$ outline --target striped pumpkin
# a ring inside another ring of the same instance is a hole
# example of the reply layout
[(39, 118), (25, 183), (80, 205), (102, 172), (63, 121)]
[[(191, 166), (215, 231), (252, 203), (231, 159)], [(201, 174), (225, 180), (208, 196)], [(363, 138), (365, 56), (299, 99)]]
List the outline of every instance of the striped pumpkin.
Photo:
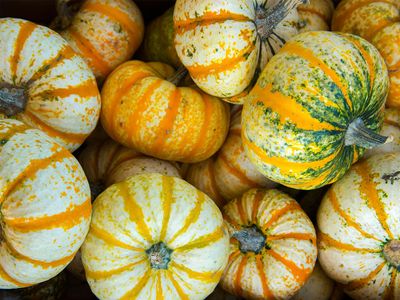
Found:
[(364, 157), (369, 157), (375, 154), (379, 153), (400, 152), (400, 110), (393, 108), (385, 108), (384, 120), (383, 125), (380, 134), (387, 136), (393, 136), (393, 142), (386, 144), (378, 146), (372, 149), (368, 149), (365, 153)]
[(59, 274), (73, 258), (83, 241), (88, 231), (91, 217), (91, 206), (89, 186), (83, 171), (75, 158), (64, 147), (60, 146), (39, 130), (31, 128), (17, 120), (6, 119), (0, 121), (0, 199), (1, 209), (0, 220), (1, 224), (0, 233), (0, 288), (6, 289), (30, 286), (47, 280)]
[[(155, 69), (154, 64), (150, 65), (140, 61), (130, 61), (119, 66), (107, 79), (102, 90), (102, 111), (101, 118), (102, 124), (107, 133), (115, 140), (128, 147), (133, 148), (142, 153), (162, 159), (185, 162), (196, 162), (204, 160), (213, 155), (221, 146), (227, 134), (229, 125), (229, 109), (227, 104), (214, 97), (208, 95), (193, 88), (185, 87), (178, 87), (164, 78), (167, 72), (159, 67)], [(172, 68), (164, 64), (157, 64), (165, 67)]]
[(229, 240), (220, 211), (210, 198), (181, 179), (157, 174), (145, 174), (131, 177), (127, 180), (113, 185), (98, 197), (94, 203), (92, 222), (88, 236), (82, 248), (82, 256), (87, 279), (94, 294), (101, 299), (203, 299), (213, 291), (219, 280), (226, 264), (229, 251)]
[(309, 219), (294, 199), (277, 190), (252, 189), (227, 204), (223, 209), (223, 216), (229, 231), (230, 237), (231, 250), (228, 263), (221, 280), (222, 287), (230, 293), (250, 299), (287, 299), (295, 294), (305, 283), (312, 271), (317, 257), (316, 236), (314, 227)]
[[(180, 60), (188, 70), (193, 80), (201, 89), (210, 94), (223, 98), (235, 96), (245, 91), (256, 79), (258, 71), (262, 69), (270, 57), (275, 54), (286, 41), (298, 33), (297, 24), (299, 18), (295, 8), (304, 1), (300, 0), (252, 0), (245, 2), (237, 0), (227, 1), (201, 0), (177, 0), (174, 11), (175, 47)], [(242, 97), (230, 99), (230, 102), (243, 101)]]
[(297, 9), (299, 16), (299, 32), (313, 31), (324, 30), (329, 30), (332, 16), (334, 10), (334, 6), (332, 0), (310, 0), (309, 3), (299, 5)]
[[(142, 16), (140, 11), (136, 5), (132, 0), (86, 0), (72, 19), (68, 27), (59, 32), (65, 38), (75, 51), (85, 58), (99, 82), (102, 82), (107, 75), (121, 63), (130, 59), (141, 43), (144, 35), (144, 25)], [(61, 2), (70, 2), (70, 0), (61, 0)]]
[(319, 260), (327, 275), (342, 284), (345, 292), (355, 299), (400, 299), (400, 289), (398, 271), (400, 267), (400, 225), (399, 221), (400, 209), (400, 204), (398, 200), (400, 160), (400, 153), (392, 153), (390, 154), (378, 154), (354, 165), (342, 179), (333, 185), (324, 198), (318, 212), (318, 240)]
[(376, 46), (384, 58), (388, 68), (391, 82), (389, 94), (387, 102), (387, 107), (393, 107), (400, 108), (400, 10), (400, 2), (397, 0), (342, 0), (338, 6), (334, 14), (332, 21), (332, 30), (346, 32), (356, 34), (366, 39)]
[(0, 22), (0, 44), (3, 48), (0, 52), (0, 112), (4, 115), (18, 119), (31, 126), (42, 130), (56, 141), (71, 151), (78, 148), (95, 127), (99, 117), (100, 109), (100, 100), (99, 93), (94, 76), (86, 64), (58, 34), (47, 28), (21, 19), (3, 18)]
[(266, 67), (249, 95), (249, 100), (244, 104), (242, 122), (242, 138), (247, 155), (260, 172), (272, 180), (296, 189), (314, 189), (336, 181), (340, 178), (367, 148), (371, 148), (388, 141), (386, 137), (378, 135), (383, 118), (384, 105), (387, 94), (389, 82), (385, 65), (377, 50), (365, 40), (349, 34), (338, 34), (330, 32), (319, 31), (300, 34), (286, 44), (277, 55), (273, 57)]

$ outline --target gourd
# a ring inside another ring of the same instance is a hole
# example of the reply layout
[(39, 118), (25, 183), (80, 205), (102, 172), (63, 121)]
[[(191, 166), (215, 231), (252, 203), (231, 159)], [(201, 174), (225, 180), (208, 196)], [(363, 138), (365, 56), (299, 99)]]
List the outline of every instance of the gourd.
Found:
[(176, 0), (174, 12), (175, 46), (178, 56), (183, 64), (188, 70), (195, 83), (205, 92), (231, 102), (236, 103), (244, 101), (242, 97), (227, 99), (242, 93), (246, 94), (246, 89), (253, 84), (269, 58), (273, 56), (286, 41), (298, 33), (297, 23), (299, 19), (295, 8), (306, 1), (300, 0), (280, 0), (258, 1), (254, 0), (246, 2), (235, 0), (231, 1), (195, 0)]
[(229, 232), (231, 248), (228, 263), (221, 280), (221, 286), (230, 293), (249, 299), (287, 299), (294, 295), (305, 283), (313, 269), (317, 258), (316, 237), (315, 230), (311, 222), (295, 200), (277, 190), (251, 189), (238, 198), (231, 201), (223, 209), (223, 216)]
[(400, 212), (400, 205), (398, 199), (400, 160), (400, 153), (391, 153), (389, 154), (377, 154), (352, 166), (343, 178), (332, 186), (324, 198), (318, 211), (317, 219), (319, 232), (318, 237), (319, 262), (328, 276), (341, 284), (345, 292), (355, 299), (397, 299), (400, 294), (398, 283), (398, 270), (400, 266), (400, 244), (399, 235), (400, 229), (398, 219)]
[(203, 299), (213, 291), (221, 276), (228, 258), (229, 240), (220, 211), (210, 198), (181, 179), (157, 174), (142, 174), (131, 177), (125, 181), (112, 185), (95, 200), (93, 208), (93, 217), (89, 233), (82, 248), (82, 257), (88, 282), (95, 295), (101, 299)]
[(12, 117), (41, 130), (71, 151), (77, 149), (94, 129), (99, 118), (100, 110), (100, 97), (94, 76), (87, 65), (58, 34), (47, 28), (22, 19), (4, 18), (0, 20), (0, 43), (4, 50), (0, 51), (0, 113), (4, 116)]
[[(176, 83), (186, 74), (181, 70), (171, 77), (172, 68), (164, 64), (149, 64), (139, 61), (130, 61), (119, 66), (107, 79), (102, 90), (102, 106), (101, 121), (105, 130), (113, 139), (127, 147), (132, 148), (142, 153), (161, 159), (183, 162), (196, 162), (204, 160), (212, 156), (221, 146), (227, 134), (229, 127), (229, 109), (227, 104), (194, 88), (188, 87), (176, 87)], [(169, 77), (169, 81), (165, 79)]]
[(302, 4), (297, 7), (297, 9), (299, 16), (299, 32), (314, 31), (322, 30), (326, 31), (330, 29), (330, 25), (332, 16), (334, 11), (334, 6), (332, 0), (311, 0), (306, 4)]
[(376, 46), (385, 60), (389, 71), (390, 82), (391, 81), (389, 94), (386, 104), (389, 107), (400, 108), (400, 43), (398, 37), (400, 34), (400, 2), (396, 0), (373, 0), (369, 1), (357, 0), (342, 0), (339, 4), (335, 11), (332, 21), (332, 30), (356, 34), (366, 39)]
[(73, 9), (74, 4), (72, 0), (57, 0), (58, 18), (53, 25), (68, 42), (75, 51), (85, 58), (99, 82), (102, 82), (107, 75), (121, 63), (130, 59), (141, 43), (144, 35), (144, 25), (142, 16), (140, 11), (136, 5), (132, 0), (91, 0), (79, 1), (82, 3), (79, 9)]
[(32, 128), (16, 120), (6, 119), (0, 121), (0, 199), (1, 209), (0, 220), (1, 224), (0, 235), (0, 288), (5, 289), (27, 287), (47, 280), (55, 276), (63, 270), (72, 259), (83, 242), (88, 231), (91, 218), (91, 212), (90, 189), (86, 178), (79, 164), (69, 151), (56, 143), (41, 131)]
[(242, 118), (242, 140), (247, 156), (262, 174), (274, 181), (295, 189), (314, 189), (337, 181), (364, 152), (366, 148), (372, 148), (392, 140), (378, 134), (383, 120), (384, 107), (389, 85), (386, 66), (378, 51), (366, 41), (353, 35), (319, 31), (302, 33), (291, 40), (270, 60), (244, 104)]

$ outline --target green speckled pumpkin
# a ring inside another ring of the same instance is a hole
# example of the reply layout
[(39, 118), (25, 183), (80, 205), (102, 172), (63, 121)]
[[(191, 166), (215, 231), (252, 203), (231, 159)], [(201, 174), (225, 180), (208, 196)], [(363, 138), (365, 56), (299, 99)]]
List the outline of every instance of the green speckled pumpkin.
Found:
[(266, 66), (244, 105), (242, 121), (242, 137), (246, 153), (262, 174), (275, 181), (295, 189), (314, 189), (336, 181), (343, 175), (365, 150), (388, 141), (386, 137), (378, 135), (383, 118), (383, 110), (388, 91), (388, 76), (385, 64), (378, 51), (366, 41), (353, 35), (320, 31), (302, 33), (287, 43), (281, 50)]

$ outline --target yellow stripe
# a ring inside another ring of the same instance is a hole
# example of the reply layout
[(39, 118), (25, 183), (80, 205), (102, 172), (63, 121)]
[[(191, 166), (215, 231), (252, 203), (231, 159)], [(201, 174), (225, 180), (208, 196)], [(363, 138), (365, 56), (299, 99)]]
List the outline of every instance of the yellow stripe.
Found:
[(160, 241), (164, 241), (167, 230), (171, 212), (171, 206), (175, 199), (173, 197), (173, 182), (174, 184), (173, 178), (167, 176), (163, 176), (162, 179), (162, 197), (163, 201), (162, 205), (163, 211), (163, 221), (160, 236)]
[(126, 271), (132, 270), (135, 266), (144, 262), (147, 262), (143, 259), (142, 259), (138, 261), (116, 269), (105, 271), (91, 271), (87, 269), (85, 269), (86, 278), (96, 280), (106, 279), (114, 275), (118, 275)]
[(150, 274), (152, 274), (152, 271), (147, 269), (139, 281), (133, 288), (120, 298), (120, 300), (131, 300), (136, 298), (136, 297), (144, 287), (147, 283), (150, 278)]
[(172, 283), (175, 288), (175, 289), (181, 300), (189, 300), (189, 298), (184, 292), (173, 276), (172, 272), (166, 272), (168, 278)]
[(220, 227), (219, 227), (213, 232), (209, 234), (200, 237), (196, 239), (191, 241), (180, 247), (175, 248), (174, 251), (189, 251), (193, 249), (194, 248), (202, 248), (208, 246), (213, 243), (224, 237), (224, 231), (222, 226)]
[(157, 270), (156, 273), (156, 300), (163, 300), (164, 298), (162, 286), (162, 278), (163, 270)]
[(190, 279), (193, 279), (201, 281), (207, 283), (217, 283), (222, 275), (223, 271), (221, 270), (213, 272), (209, 272), (205, 271), (206, 272), (201, 272), (195, 271), (173, 261), (172, 260), (169, 264), (169, 265), (171, 269), (176, 269), (180, 271), (182, 271), (186, 273)]

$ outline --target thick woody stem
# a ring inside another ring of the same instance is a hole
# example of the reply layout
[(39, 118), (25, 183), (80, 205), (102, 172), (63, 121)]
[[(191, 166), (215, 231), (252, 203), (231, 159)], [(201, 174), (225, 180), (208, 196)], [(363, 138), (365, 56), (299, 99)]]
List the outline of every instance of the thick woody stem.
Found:
[(18, 87), (7, 83), (0, 83), (0, 111), (9, 117), (13, 116), (19, 113), (24, 111), (27, 103), (27, 97), (26, 93), (25, 88)]

